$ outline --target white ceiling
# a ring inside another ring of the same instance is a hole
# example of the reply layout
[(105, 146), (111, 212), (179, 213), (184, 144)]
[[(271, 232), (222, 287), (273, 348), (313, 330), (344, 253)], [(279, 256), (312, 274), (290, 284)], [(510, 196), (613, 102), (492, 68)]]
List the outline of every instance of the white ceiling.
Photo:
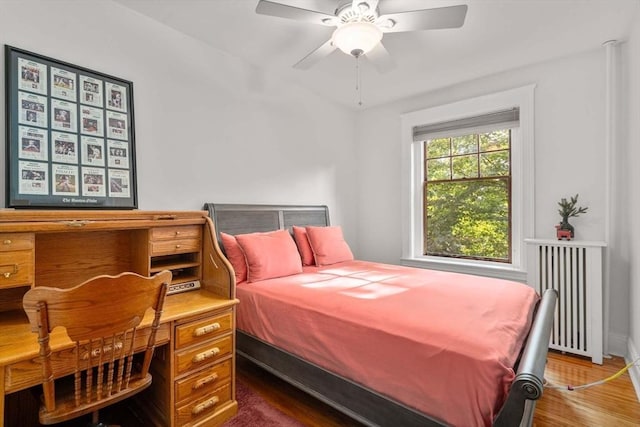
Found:
[[(461, 4), (469, 5), (463, 28), (386, 34), (382, 42), (398, 65), (391, 71), (380, 75), (364, 58), (361, 62), (363, 108), (370, 107), (482, 76), (574, 53), (598, 48), (607, 40), (625, 40), (640, 4), (640, 0), (380, 0), (380, 9), (413, 10)], [(337, 50), (307, 71), (293, 69), (292, 65), (330, 38), (333, 28), (281, 18), (255, 14), (256, 0), (114, 0), (125, 6), (212, 46), (301, 85), (325, 97), (352, 108), (358, 108), (355, 87), (355, 59)], [(271, 0), (332, 14), (338, 4), (345, 0)]]

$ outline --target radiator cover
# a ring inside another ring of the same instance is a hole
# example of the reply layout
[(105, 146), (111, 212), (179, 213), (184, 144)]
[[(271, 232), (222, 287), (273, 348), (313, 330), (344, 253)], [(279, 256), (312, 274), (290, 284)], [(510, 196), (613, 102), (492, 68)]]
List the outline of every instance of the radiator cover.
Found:
[(527, 239), (527, 281), (540, 295), (547, 289), (555, 289), (558, 293), (558, 301), (550, 341), (550, 348), (575, 354), (591, 357), (593, 363), (602, 364), (603, 356), (603, 252), (605, 244), (601, 242)]

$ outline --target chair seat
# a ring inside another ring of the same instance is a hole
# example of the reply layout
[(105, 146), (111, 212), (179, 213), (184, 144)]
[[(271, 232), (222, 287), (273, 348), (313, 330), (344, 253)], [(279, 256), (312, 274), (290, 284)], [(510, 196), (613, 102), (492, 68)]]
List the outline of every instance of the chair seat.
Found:
[(57, 391), (56, 400), (56, 407), (54, 411), (47, 412), (42, 409), (39, 414), (40, 423), (46, 425), (58, 423), (88, 414), (125, 399), (139, 392), (150, 385), (152, 381), (152, 374), (148, 374), (143, 378), (132, 378), (129, 383), (129, 387), (107, 397), (103, 396), (101, 402), (97, 403), (95, 397), (88, 403), (82, 403), (76, 407), (73, 384), (73, 378), (69, 377), (68, 383), (63, 386), (62, 390)]

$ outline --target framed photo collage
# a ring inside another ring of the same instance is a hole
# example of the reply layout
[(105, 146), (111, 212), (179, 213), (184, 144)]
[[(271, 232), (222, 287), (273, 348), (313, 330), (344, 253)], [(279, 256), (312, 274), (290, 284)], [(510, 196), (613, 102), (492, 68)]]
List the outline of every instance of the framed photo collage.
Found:
[(5, 45), (6, 80), (7, 176), (6, 206), (14, 208), (52, 208), (137, 209), (133, 99), (133, 83), (128, 81)]

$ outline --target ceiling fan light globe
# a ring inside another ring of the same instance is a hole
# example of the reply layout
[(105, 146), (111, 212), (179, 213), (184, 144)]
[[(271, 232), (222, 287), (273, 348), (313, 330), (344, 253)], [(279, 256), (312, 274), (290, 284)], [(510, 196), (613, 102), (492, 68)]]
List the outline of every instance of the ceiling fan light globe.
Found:
[(360, 54), (365, 54), (370, 51), (381, 41), (383, 34), (381, 30), (374, 24), (367, 22), (350, 22), (342, 25), (335, 30), (332, 37), (332, 43), (342, 51), (347, 54), (352, 55), (354, 51)]

